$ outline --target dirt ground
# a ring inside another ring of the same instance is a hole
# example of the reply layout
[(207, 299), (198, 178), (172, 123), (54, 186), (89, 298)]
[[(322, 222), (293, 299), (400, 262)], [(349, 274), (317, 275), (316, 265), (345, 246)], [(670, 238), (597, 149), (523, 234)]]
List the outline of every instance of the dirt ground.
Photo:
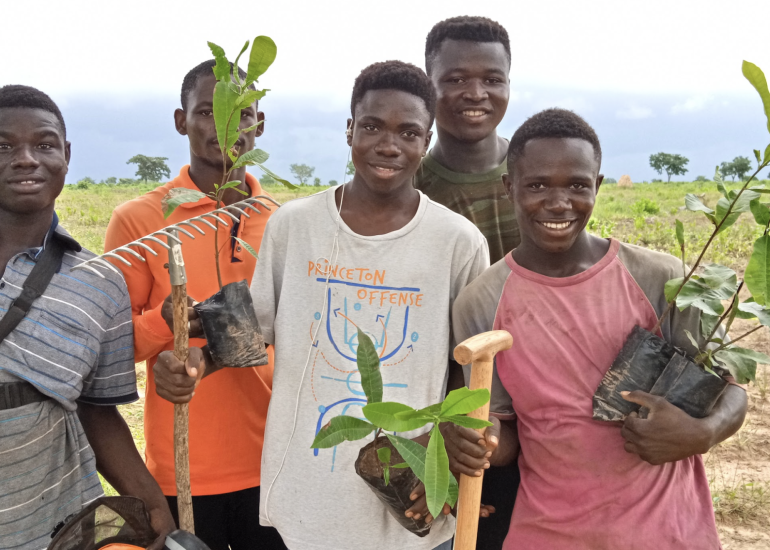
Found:
[[(770, 366), (760, 366), (757, 373), (757, 382), (749, 387), (749, 411), (743, 427), (737, 434), (716, 447), (704, 457), (722, 544), (725, 550), (770, 550), (770, 397), (767, 390), (770, 385)], [(770, 354), (770, 334), (765, 330), (761, 330), (745, 339), (740, 345)], [(754, 325), (749, 321), (737, 321), (731, 335), (739, 335)]]

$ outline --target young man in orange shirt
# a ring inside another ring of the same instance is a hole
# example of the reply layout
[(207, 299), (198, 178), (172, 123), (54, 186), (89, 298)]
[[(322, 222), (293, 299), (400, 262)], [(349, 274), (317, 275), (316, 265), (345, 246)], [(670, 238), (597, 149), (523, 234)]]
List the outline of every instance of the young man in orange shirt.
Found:
[[(269, 349), (269, 363), (265, 366), (223, 370), (198, 389), (190, 405), (189, 436), (191, 483), (196, 534), (213, 550), (270, 549), (285, 547), (275, 529), (260, 526), (258, 520), (261, 457), (267, 409), (271, 394), (274, 353)], [(183, 81), (181, 97), (182, 108), (175, 111), (176, 129), (189, 138), (191, 165), (183, 167), (177, 178), (143, 196), (125, 203), (115, 210), (107, 231), (105, 249), (110, 250), (171, 224), (215, 210), (217, 204), (209, 198), (181, 205), (165, 220), (160, 201), (172, 188), (187, 188), (209, 193), (221, 179), (222, 163), (213, 117), (214, 59), (192, 68)], [(148, 467), (168, 499), (173, 513), (177, 512), (173, 446), (173, 404), (157, 396), (152, 368), (160, 352), (173, 349), (172, 315), (166, 253), (158, 247), (159, 256), (142, 252), (147, 262), (134, 262), (132, 267), (121, 265), (130, 292), (135, 330), (135, 353), (137, 361), (148, 360), (148, 371), (145, 416), (146, 458)], [(234, 237), (244, 240), (258, 250), (270, 212), (260, 208), (261, 215), (242, 216), (231, 232), (220, 229), (218, 244), (223, 284), (252, 279), (256, 260)], [(214, 233), (209, 231), (193, 240), (185, 238), (184, 253), (188, 275), (187, 289), (191, 300), (202, 301), (220, 290), (212, 256)], [(264, 194), (259, 182), (242, 168), (231, 175), (231, 179), (243, 182), (238, 188), (252, 196)], [(256, 102), (242, 111), (241, 127), (249, 127), (265, 119)], [(199, 320), (191, 308), (190, 345), (200, 347), (206, 345)], [(251, 150), (264, 128), (264, 123), (255, 130), (242, 134), (237, 144), (242, 152)], [(231, 204), (245, 197), (231, 188), (224, 197), (225, 204)]]

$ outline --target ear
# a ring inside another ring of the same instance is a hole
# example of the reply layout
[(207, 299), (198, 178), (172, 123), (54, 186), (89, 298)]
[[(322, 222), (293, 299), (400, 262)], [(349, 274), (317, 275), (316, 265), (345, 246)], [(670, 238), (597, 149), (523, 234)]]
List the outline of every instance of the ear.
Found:
[(177, 131), (180, 135), (187, 135), (186, 122), (186, 112), (180, 108), (177, 108), (174, 113), (175, 126)]
[(261, 122), (261, 123), (257, 128), (255, 137), (259, 137), (263, 135), (265, 127), (265, 116), (263, 112), (258, 110), (257, 115), (257, 122)]
[(432, 138), (433, 134), (433, 132), (432, 131), (428, 131), (426, 135), (423, 153), (423, 156), (427, 155)]
[(69, 141), (65, 141), (64, 151), (65, 161), (68, 167), (71, 157), (71, 144)]
[(514, 202), (513, 193), (513, 178), (510, 174), (506, 173), (502, 175), (502, 182), (504, 186), (508, 200), (512, 203)]
[(352, 136), (354, 128), (354, 119), (348, 117), (347, 121), (346, 138), (347, 144), (348, 146), (352, 146)]

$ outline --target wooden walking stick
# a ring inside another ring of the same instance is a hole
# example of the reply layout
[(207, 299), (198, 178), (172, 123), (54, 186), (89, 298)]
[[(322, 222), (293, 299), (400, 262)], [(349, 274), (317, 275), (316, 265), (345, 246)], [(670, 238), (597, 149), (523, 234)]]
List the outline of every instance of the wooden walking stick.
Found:
[[(189, 418), (188, 403), (174, 405), (174, 444), (175, 470), (179, 524), (181, 529), (194, 534), (194, 521), (191, 496), (189, 458), (188, 424)], [(168, 238), (169, 273), (172, 291), (174, 338), (174, 353), (179, 361), (186, 362), (189, 352), (188, 308), (186, 286), (186, 275), (181, 245), (178, 239)], [(179, 237), (175, 230), (169, 228), (168, 232), (175, 237)]]
[[(454, 351), (455, 360), (461, 365), (471, 364), (470, 390), (485, 388), (491, 391), (494, 354), (512, 347), (512, 337), (507, 331), (496, 330), (483, 333), (470, 338), (458, 345)], [(481, 477), (472, 477), (461, 474), (459, 484), (459, 491), (457, 513), (457, 521), (454, 550), (475, 550), (476, 546), (483, 477), (483, 470)], [(469, 413), (469, 417), (488, 420), (490, 405), (488, 401), (484, 406)], [(478, 429), (479, 434), (483, 434), (484, 429)]]

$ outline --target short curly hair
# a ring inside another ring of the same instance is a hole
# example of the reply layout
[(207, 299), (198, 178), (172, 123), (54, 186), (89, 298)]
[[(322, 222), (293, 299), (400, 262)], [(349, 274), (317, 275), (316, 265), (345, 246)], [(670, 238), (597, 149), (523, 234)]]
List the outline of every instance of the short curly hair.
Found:
[(355, 108), (362, 99), (367, 91), (389, 89), (407, 92), (422, 99), (430, 116), (430, 123), (428, 127), (432, 126), (435, 117), (436, 103), (436, 92), (432, 83), (424, 71), (415, 65), (399, 61), (392, 60), (372, 64), (361, 71), (354, 84), (351, 101), (351, 116), (355, 119)]
[[(213, 70), (216, 64), (216, 59), (211, 59), (201, 63), (189, 71), (185, 76), (182, 83), (181, 94), (181, 104), (183, 110), (187, 111), (187, 100), (189, 95), (197, 85), (199, 80), (205, 76), (213, 76)], [(247, 75), (247, 73), (239, 67), (239, 75), (243, 80)], [(232, 62), (231, 65), (231, 71), (232, 69)]]
[(46, 111), (54, 115), (60, 124), (63, 136), (66, 140), (66, 126), (61, 111), (54, 101), (45, 93), (35, 88), (23, 85), (7, 85), (0, 88), (0, 109), (7, 108), (19, 108), (38, 109)]
[(426, 37), (425, 60), (427, 75), (431, 74), (433, 63), (443, 42), (448, 39), (455, 40), (462, 40), (474, 42), (498, 42), (503, 45), (510, 65), (511, 57), (511, 51), (508, 33), (502, 25), (488, 18), (476, 16), (458, 16), (441, 21), (434, 26)]
[(513, 167), (515, 163), (521, 156), (527, 143), (535, 139), (558, 138), (575, 138), (585, 140), (592, 145), (597, 162), (601, 164), (602, 154), (600, 142), (595, 130), (580, 116), (569, 110), (558, 108), (552, 108), (541, 111), (527, 119), (516, 131), (511, 139), (508, 151), (507, 162), (509, 173), (513, 174)]

